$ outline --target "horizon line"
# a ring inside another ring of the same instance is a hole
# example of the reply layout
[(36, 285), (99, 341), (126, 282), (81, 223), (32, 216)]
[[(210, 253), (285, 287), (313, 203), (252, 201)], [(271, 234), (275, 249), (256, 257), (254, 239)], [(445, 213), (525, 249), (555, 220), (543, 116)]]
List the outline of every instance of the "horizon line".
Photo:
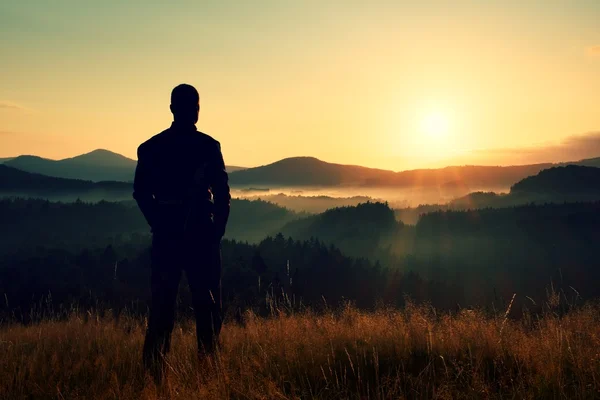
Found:
[[(284, 157), (268, 163), (254, 166), (243, 166), (236, 164), (225, 163), (227, 167), (233, 167), (247, 169), (251, 169), (269, 166), (278, 162), (291, 159), (310, 158), (328, 164), (349, 167), (357, 167), (382, 171), (397, 173), (422, 170), (437, 170), (449, 168), (466, 167), (498, 167), (502, 168), (513, 167), (534, 166), (547, 164), (556, 165), (581, 162), (587, 160), (592, 160), (596, 158), (600, 158), (600, 155), (595, 157), (591, 157), (573, 160), (552, 162), (552, 161), (530, 163), (518, 164), (450, 164), (440, 167), (432, 167), (412, 168), (400, 170), (395, 170), (356, 164), (346, 164), (326, 161), (314, 156), (305, 155), (297, 156)], [(55, 159), (32, 154), (22, 154), (15, 156), (2, 156), (0, 159), (7, 160), (2, 163), (13, 160), (20, 157), (34, 157), (50, 161), (59, 162), (91, 154), (100, 151), (104, 151), (124, 158), (133, 162), (137, 162), (137, 160), (126, 156), (120, 153), (104, 148), (98, 148), (90, 151), (59, 159)], [(238, 171), (232, 171), (231, 173)]]

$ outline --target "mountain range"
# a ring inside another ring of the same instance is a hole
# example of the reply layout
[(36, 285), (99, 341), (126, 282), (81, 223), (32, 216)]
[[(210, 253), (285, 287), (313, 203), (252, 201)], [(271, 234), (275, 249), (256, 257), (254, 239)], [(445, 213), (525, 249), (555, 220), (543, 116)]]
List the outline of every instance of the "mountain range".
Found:
[(508, 187), (519, 180), (552, 166), (553, 164), (541, 164), (518, 166), (499, 167), (493, 166), (460, 166), (435, 169), (420, 169), (397, 172), (351, 165), (346, 165), (329, 163), (310, 157), (297, 157), (284, 159), (268, 165), (248, 169), (230, 174), (230, 184), (239, 186), (256, 185), (281, 187), (294, 186), (326, 186), (369, 187), (437, 187), (450, 185), (464, 187), (495, 186)]
[[(116, 181), (129, 182), (133, 181), (137, 161), (107, 150), (102, 149), (98, 149), (91, 152), (74, 157), (58, 160), (53, 160), (31, 155), (22, 155), (17, 157), (11, 158), (0, 159), (0, 163), (27, 172), (43, 174), (49, 176), (62, 178), (88, 180), (96, 182), (103, 181)], [(228, 166), (228, 171), (235, 171), (245, 169), (242, 167)]]
[[(463, 191), (484, 188), (507, 188), (519, 181), (551, 167), (569, 164), (587, 166), (600, 167), (600, 157), (573, 162), (557, 164), (548, 163), (514, 166), (452, 166), (435, 169), (420, 169), (397, 172), (352, 165), (329, 163), (313, 157), (294, 157), (280, 160), (270, 164), (251, 168), (227, 166), (230, 176), (230, 182), (233, 187), (329, 187), (333, 186), (356, 187), (396, 187), (401, 188), (414, 187), (459, 188)], [(35, 156), (25, 155), (3, 160), (4, 165), (24, 171), (62, 178), (86, 180), (95, 182), (106, 181), (132, 182), (137, 161), (107, 150), (96, 150), (76, 157), (59, 160), (51, 160)]]
[(0, 195), (5, 196), (13, 196), (36, 197), (48, 198), (58, 200), (72, 200), (76, 197), (90, 201), (99, 200), (116, 200), (131, 199), (132, 189), (132, 184), (127, 182), (110, 181), (96, 182), (73, 179), (53, 177), (35, 173), (31, 173), (4, 165), (0, 165)]
[(266, 165), (234, 172), (230, 174), (230, 183), (234, 186), (246, 187), (250, 185), (272, 187), (330, 186), (363, 187), (395, 187), (399, 188), (426, 187), (464, 190), (483, 188), (508, 188), (515, 183), (527, 177), (554, 166), (573, 165), (600, 167), (600, 158), (557, 164), (548, 163), (513, 166), (452, 166), (435, 169), (420, 169), (397, 172), (351, 165), (328, 163), (312, 157), (295, 157), (285, 159)]
[(74, 157), (60, 160), (53, 160), (31, 155), (24, 155), (16, 157), (4, 162), (4, 165), (24, 171), (33, 173), (37, 173), (59, 178), (77, 179), (95, 181), (121, 181), (125, 182), (132, 181), (136, 165), (136, 161), (116, 153), (101, 149)]
[(591, 202), (600, 201), (600, 168), (578, 165), (566, 165), (542, 170), (538, 174), (524, 178), (512, 185), (509, 194), (499, 194), (492, 192), (475, 192), (468, 195), (454, 199), (448, 205), (450, 209), (471, 209), (512, 207), (524, 204), (536, 203)]
[[(510, 193), (506, 194), (475, 192), (463, 197), (456, 198), (448, 203), (447, 207), (454, 209), (473, 209), (491, 207), (497, 208), (508, 207), (535, 202), (540, 203), (551, 203), (589, 201), (600, 201), (600, 168), (570, 165), (547, 169), (518, 181), (512, 185)], [(52, 200), (71, 201), (78, 199), (91, 202), (103, 200), (114, 201), (131, 200), (132, 190), (132, 182), (104, 181), (98, 182), (52, 177), (34, 173), (30, 173), (4, 165), (0, 165), (0, 196), (34, 197), (45, 198)], [(429, 206), (420, 206), (415, 209), (420, 212), (438, 208), (439, 204)], [(349, 201), (355, 199), (343, 199), (353, 205), (362, 201), (358, 197), (353, 201)], [(307, 211), (306, 205), (301, 204), (295, 208), (299, 211)], [(320, 199), (312, 196), (304, 199)], [(368, 202), (369, 198), (365, 197), (362, 202)], [(340, 206), (337, 204), (332, 204), (330, 208)], [(302, 198), (298, 197), (296, 201), (301, 202)]]

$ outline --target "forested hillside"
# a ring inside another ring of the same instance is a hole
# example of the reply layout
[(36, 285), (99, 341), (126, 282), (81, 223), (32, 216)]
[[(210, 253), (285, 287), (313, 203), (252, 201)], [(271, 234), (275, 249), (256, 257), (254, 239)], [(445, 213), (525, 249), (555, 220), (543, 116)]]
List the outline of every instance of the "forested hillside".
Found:
[[(234, 239), (223, 242), (224, 278), (228, 304), (240, 308), (263, 305), (267, 295), (288, 302), (315, 304), (324, 298), (334, 303), (343, 299), (354, 300), (361, 307), (370, 307), (380, 301), (402, 305), (405, 295), (434, 302), (436, 307), (451, 309), (457, 306), (498, 306), (518, 292), (517, 306), (535, 308), (551, 286), (571, 302), (600, 295), (596, 282), (600, 277), (600, 270), (595, 267), (600, 256), (596, 245), (600, 240), (600, 203), (580, 203), (462, 211), (441, 211), (424, 214), (416, 226), (405, 226), (395, 220), (393, 211), (383, 203), (371, 203), (334, 209), (322, 214), (290, 221), (302, 217), (266, 202), (236, 201), (232, 208), (231, 224), (227, 236)], [(53, 302), (65, 305), (84, 297), (86, 301), (107, 301), (122, 306), (139, 298), (142, 309), (147, 287), (149, 229), (134, 203), (54, 203), (41, 200), (12, 200), (0, 201), (0, 216), (4, 222), (0, 228), (2, 288), (9, 295), (10, 309), (52, 292)], [(254, 245), (239, 242), (258, 237)]]
[(391, 240), (400, 233), (404, 225), (395, 219), (394, 212), (386, 204), (368, 202), (356, 206), (340, 207), (328, 210), (323, 213), (290, 222), (279, 229), (287, 237), (291, 237), (302, 240), (307, 240), (311, 238), (319, 238), (327, 243), (331, 243), (339, 247), (344, 253), (357, 257), (364, 257), (371, 258), (375, 257), (381, 248), (382, 242)]
[(556, 167), (541, 171), (537, 175), (528, 177), (518, 182), (511, 187), (511, 193), (534, 193), (564, 195), (591, 194), (600, 195), (600, 168), (572, 165), (562, 167)]
[(93, 182), (89, 180), (70, 179), (53, 177), (36, 173), (31, 173), (4, 165), (0, 165), (0, 196), (42, 197), (57, 200), (73, 201), (79, 198), (90, 201), (109, 200), (118, 200), (131, 199), (132, 193), (132, 187), (131, 183), (113, 181), (99, 182)]
[[(71, 203), (54, 202), (38, 199), (4, 198), (0, 200), (0, 255), (8, 251), (27, 250), (39, 246), (78, 249), (94, 246), (104, 246), (114, 243), (126, 242), (142, 235), (150, 235), (150, 229), (134, 201), (89, 203), (78, 201)], [(270, 234), (276, 233), (282, 225), (301, 216), (301, 215), (264, 201), (253, 201), (233, 199), (230, 219), (226, 236), (242, 241), (258, 242)]]

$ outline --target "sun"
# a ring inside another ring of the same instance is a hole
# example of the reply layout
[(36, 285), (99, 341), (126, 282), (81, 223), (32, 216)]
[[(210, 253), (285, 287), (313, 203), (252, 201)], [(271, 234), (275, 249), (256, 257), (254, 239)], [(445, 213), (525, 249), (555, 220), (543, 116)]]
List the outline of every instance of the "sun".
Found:
[(463, 125), (463, 121), (453, 104), (445, 104), (441, 101), (435, 102), (429, 101), (422, 104), (415, 102), (414, 107), (405, 114), (407, 124), (402, 127), (408, 128), (406, 134), (399, 135), (394, 138), (399, 154), (408, 155), (417, 163), (422, 166), (439, 166), (444, 160), (448, 160), (461, 149), (463, 138), (461, 130)]
[(450, 128), (450, 124), (448, 116), (444, 113), (440, 111), (430, 111), (423, 114), (420, 120), (419, 125), (421, 133), (432, 139), (436, 139), (438, 140), (447, 138)]

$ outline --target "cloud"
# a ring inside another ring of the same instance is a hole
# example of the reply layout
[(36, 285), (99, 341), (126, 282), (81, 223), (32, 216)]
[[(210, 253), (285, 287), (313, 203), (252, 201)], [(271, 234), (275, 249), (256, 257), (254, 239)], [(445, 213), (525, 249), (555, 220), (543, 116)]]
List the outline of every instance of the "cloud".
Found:
[(481, 149), (472, 151), (465, 154), (465, 158), (471, 162), (498, 165), (543, 163), (554, 162), (578, 161), (583, 159), (600, 157), (600, 130), (583, 134), (570, 136), (557, 143), (542, 144), (535, 146), (512, 148)]
[(600, 132), (590, 132), (586, 134), (571, 136), (566, 139), (562, 142), (561, 146), (586, 153), (593, 152), (596, 156), (600, 156)]
[(586, 51), (589, 56), (593, 56), (600, 57), (600, 45), (595, 45), (587, 47)]
[(25, 110), (25, 108), (21, 106), (11, 102), (5, 101), (0, 101), (0, 109), (18, 110), (20, 111)]

